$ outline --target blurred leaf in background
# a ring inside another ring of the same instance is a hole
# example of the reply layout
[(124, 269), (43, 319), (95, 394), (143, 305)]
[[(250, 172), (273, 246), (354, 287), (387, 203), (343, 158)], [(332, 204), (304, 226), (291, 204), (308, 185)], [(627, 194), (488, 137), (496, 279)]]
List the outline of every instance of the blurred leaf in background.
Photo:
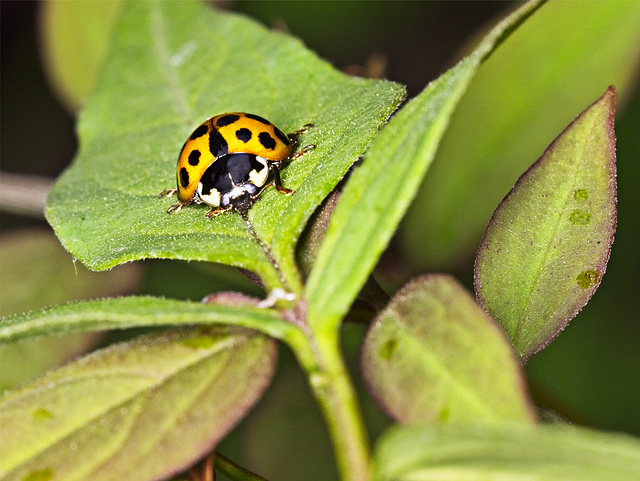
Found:
[[(0, 236), (0, 317), (34, 310), (75, 300), (121, 295), (132, 292), (139, 282), (140, 265), (131, 264), (119, 267), (107, 273), (90, 272), (66, 253), (55, 236), (45, 229), (17, 230)], [(33, 378), (89, 349), (100, 339), (96, 333), (89, 333), (27, 341), (0, 346), (0, 389), (10, 389), (24, 381)]]
[(544, 149), (573, 118), (611, 85), (615, 85), (622, 105), (633, 93), (640, 63), (640, 3), (632, 0), (616, 2), (550, 2), (542, 8), (496, 51), (481, 68), (454, 115), (449, 129), (444, 138), (431, 171), (407, 216), (401, 235), (402, 244), (414, 271), (455, 268), (474, 254), (491, 213), (518, 178), (542, 153)]
[(85, 100), (91, 91), (108, 50), (111, 34), (122, 5), (122, 1), (83, 0), (85, 1), (48, 1), (42, 2), (40, 13), (40, 39), (42, 56), (51, 86), (69, 111), (74, 112), (83, 105)]

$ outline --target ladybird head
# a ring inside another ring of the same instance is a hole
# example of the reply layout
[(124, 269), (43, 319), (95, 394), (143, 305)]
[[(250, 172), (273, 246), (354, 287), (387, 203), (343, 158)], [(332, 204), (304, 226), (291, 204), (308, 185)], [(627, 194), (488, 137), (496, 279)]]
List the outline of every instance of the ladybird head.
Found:
[(236, 186), (231, 190), (222, 195), (220, 205), (222, 207), (232, 206), (233, 209), (241, 213), (246, 213), (249, 209), (255, 200), (255, 195), (260, 191), (252, 182), (248, 182), (241, 185)]

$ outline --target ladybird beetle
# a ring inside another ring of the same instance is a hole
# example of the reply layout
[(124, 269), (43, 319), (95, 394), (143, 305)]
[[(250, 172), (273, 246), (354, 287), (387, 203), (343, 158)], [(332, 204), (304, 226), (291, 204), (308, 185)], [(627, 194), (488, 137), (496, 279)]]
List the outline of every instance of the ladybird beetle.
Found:
[[(168, 209), (168, 213), (177, 212), (190, 203), (204, 203), (214, 208), (207, 213), (208, 218), (233, 209), (244, 215), (266, 187), (273, 184), (280, 192), (290, 195), (294, 192), (282, 186), (280, 175), (280, 168), (283, 161), (294, 159), (313, 149), (316, 145), (309, 145), (294, 154), (297, 137), (313, 125), (309, 124), (287, 136), (272, 123), (257, 115), (239, 112), (222, 114), (208, 119), (195, 129), (183, 146), (177, 162), (177, 189), (171, 189), (161, 192), (159, 196), (176, 194), (179, 202)], [(270, 175), (274, 180), (268, 182)]]

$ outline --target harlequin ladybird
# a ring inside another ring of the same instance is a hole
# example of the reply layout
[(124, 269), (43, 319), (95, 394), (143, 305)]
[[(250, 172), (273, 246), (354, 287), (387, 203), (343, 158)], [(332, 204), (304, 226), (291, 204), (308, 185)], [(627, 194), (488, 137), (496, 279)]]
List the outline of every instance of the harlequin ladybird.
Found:
[(314, 145), (305, 146), (301, 151), (293, 153), (298, 136), (313, 125), (309, 124), (287, 136), (267, 119), (249, 113), (226, 113), (208, 119), (193, 131), (182, 148), (177, 165), (177, 189), (164, 190), (160, 195), (171, 195), (176, 192), (179, 202), (168, 209), (168, 213), (177, 212), (190, 203), (204, 203), (214, 208), (207, 213), (208, 218), (233, 209), (244, 215), (266, 187), (273, 184), (280, 192), (290, 195), (294, 192), (282, 186), (280, 168), (283, 161), (294, 159), (313, 149)]

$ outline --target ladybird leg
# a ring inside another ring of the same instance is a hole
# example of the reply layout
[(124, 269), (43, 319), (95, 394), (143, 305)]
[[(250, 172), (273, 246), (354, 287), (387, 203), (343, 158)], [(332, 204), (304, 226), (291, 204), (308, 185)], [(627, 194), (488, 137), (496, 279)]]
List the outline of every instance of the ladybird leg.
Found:
[(314, 127), (314, 123), (307, 123), (302, 127), (295, 131), (287, 135), (293, 141), (294, 141), (298, 138), (297, 137), (304, 133), (305, 133), (310, 129)]
[(276, 189), (280, 192), (286, 195), (292, 195), (294, 192), (294, 190), (289, 189), (282, 186), (275, 185)]
[(168, 214), (171, 214), (179, 212), (182, 208), (190, 203), (190, 202), (181, 202), (171, 206), (167, 211)]
[(251, 198), (253, 202), (257, 202), (260, 198), (263, 192), (269, 187), (274, 185), (274, 182), (271, 182), (267, 183), (263, 186), (260, 189), (257, 193), (251, 196)]
[(252, 196), (251, 197), (254, 202), (258, 200), (260, 197), (263, 191), (267, 188), (273, 186), (280, 192), (286, 195), (291, 195), (296, 191), (283, 187), (282, 185), (278, 185), (274, 182), (270, 182), (266, 184), (265, 184), (260, 191)]
[(173, 188), (174, 189), (166, 189), (158, 193), (158, 197), (160, 198), (166, 196), (166, 197), (170, 197), (177, 192), (177, 189)]
[(278, 166), (276, 165), (272, 165), (271, 169), (273, 173), (273, 180), (272, 184), (275, 186), (278, 191), (286, 195), (291, 195), (295, 192), (293, 190), (283, 187)]
[(219, 206), (207, 212), (206, 217), (209, 218), (215, 217), (220, 214), (224, 212), (226, 212), (232, 209), (233, 207), (234, 206), (230, 205), (226, 207), (221, 207)]
[(299, 151), (295, 153), (290, 156), (290, 160), (293, 160), (298, 158), (304, 155), (308, 154), (308, 153), (316, 148), (316, 144), (309, 144), (304, 147)]
[(276, 189), (280, 192), (286, 195), (292, 195), (294, 192), (295, 191), (284, 187), (280, 185), (275, 185)]

